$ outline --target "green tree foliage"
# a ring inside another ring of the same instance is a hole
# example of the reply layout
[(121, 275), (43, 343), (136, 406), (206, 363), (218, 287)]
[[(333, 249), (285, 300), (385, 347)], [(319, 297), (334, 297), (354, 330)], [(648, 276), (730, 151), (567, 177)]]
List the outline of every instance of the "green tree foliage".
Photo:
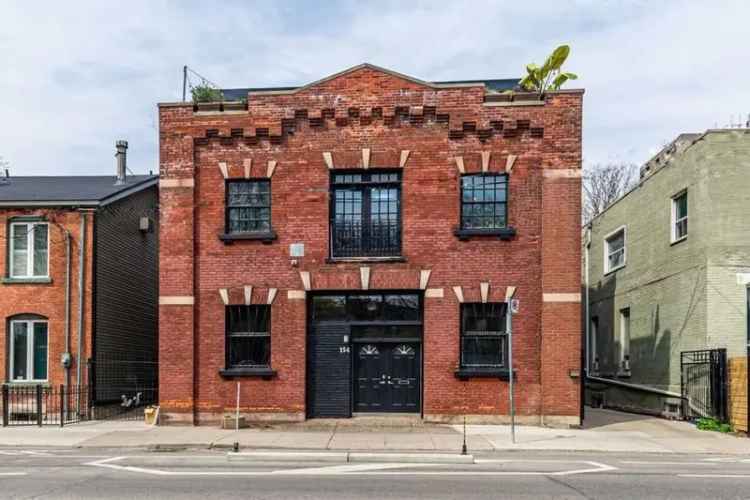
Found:
[(561, 45), (554, 50), (541, 67), (533, 63), (526, 65), (527, 75), (519, 83), (520, 87), (527, 91), (533, 92), (537, 92), (541, 95), (548, 91), (553, 91), (558, 90), (569, 80), (575, 80), (579, 77), (576, 74), (562, 71), (561, 67), (568, 57), (570, 52), (570, 47), (567, 45)]

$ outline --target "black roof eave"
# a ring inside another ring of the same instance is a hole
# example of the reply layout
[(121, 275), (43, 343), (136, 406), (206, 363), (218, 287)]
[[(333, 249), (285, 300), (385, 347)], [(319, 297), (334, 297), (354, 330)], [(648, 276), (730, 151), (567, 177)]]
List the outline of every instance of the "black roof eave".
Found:
[(94, 209), (102, 207), (145, 189), (158, 184), (159, 178), (156, 176), (139, 182), (122, 190), (100, 199), (46, 200), (0, 200), (0, 207), (5, 208), (52, 208), (56, 207), (65, 208), (83, 208)]

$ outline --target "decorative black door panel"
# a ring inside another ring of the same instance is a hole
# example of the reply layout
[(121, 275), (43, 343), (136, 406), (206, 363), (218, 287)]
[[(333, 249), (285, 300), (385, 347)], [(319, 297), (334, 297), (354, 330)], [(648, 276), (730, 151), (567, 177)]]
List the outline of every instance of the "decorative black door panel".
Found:
[(419, 381), (420, 365), (419, 344), (375, 343), (357, 344), (355, 358), (357, 378), (356, 382), (355, 409), (359, 412), (419, 412)]
[(414, 344), (396, 344), (391, 350), (391, 363), (389, 379), (391, 390), (391, 404), (393, 411), (399, 411), (414, 412), (419, 411), (419, 380), (420, 366), (418, 353), (419, 351), (418, 345)]

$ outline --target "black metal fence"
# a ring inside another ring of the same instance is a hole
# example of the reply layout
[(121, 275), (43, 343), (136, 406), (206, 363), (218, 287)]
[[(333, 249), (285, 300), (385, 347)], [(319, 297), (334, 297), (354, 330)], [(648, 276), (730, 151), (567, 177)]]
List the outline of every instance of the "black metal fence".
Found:
[(88, 380), (92, 382), (89, 386), (71, 386), (40, 384), (3, 384), (0, 388), (0, 413), (2, 426), (29, 425), (57, 425), (62, 426), (92, 419), (142, 420), (144, 416), (144, 407), (158, 403), (158, 363), (150, 361), (100, 359), (95, 362), (90, 360), (88, 366)]
[(336, 221), (331, 224), (332, 244), (332, 257), (374, 257), (401, 256), (401, 232), (400, 221), (396, 219), (385, 220), (364, 224), (354, 221)]
[(0, 413), (2, 417), (2, 426), (31, 425), (57, 425), (61, 426), (78, 422), (89, 418), (89, 391), (87, 386), (47, 386), (39, 384), (31, 385), (15, 385), (3, 384), (0, 390)]
[(707, 418), (713, 418), (721, 422), (727, 422), (727, 362), (726, 349), (711, 349), (709, 350), (686, 351), (681, 353), (681, 390), (683, 398), (683, 416), (688, 419)]
[(89, 361), (89, 380), (95, 381), (91, 393), (91, 408), (92, 418), (99, 419), (140, 420), (144, 417), (143, 407), (158, 404), (158, 363), (154, 361), (132, 360), (109, 358), (101, 358)]

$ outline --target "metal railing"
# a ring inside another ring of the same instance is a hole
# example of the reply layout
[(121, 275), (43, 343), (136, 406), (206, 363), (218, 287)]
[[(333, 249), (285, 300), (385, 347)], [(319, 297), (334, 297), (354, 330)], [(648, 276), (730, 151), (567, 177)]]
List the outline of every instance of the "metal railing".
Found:
[(51, 386), (39, 384), (29, 385), (23, 385), (3, 384), (0, 390), (0, 413), (2, 417), (2, 426), (31, 425), (57, 425), (62, 426), (88, 419), (89, 413), (89, 391), (87, 386)]
[(727, 422), (727, 364), (726, 349), (711, 349), (709, 350), (686, 351), (681, 353), (681, 391), (683, 399), (683, 416), (688, 419), (693, 419), (709, 417), (722, 422)]
[(401, 255), (401, 232), (400, 221), (373, 222), (369, 224), (363, 224), (359, 222), (345, 221), (331, 222), (332, 252), (332, 257), (389, 257)]

